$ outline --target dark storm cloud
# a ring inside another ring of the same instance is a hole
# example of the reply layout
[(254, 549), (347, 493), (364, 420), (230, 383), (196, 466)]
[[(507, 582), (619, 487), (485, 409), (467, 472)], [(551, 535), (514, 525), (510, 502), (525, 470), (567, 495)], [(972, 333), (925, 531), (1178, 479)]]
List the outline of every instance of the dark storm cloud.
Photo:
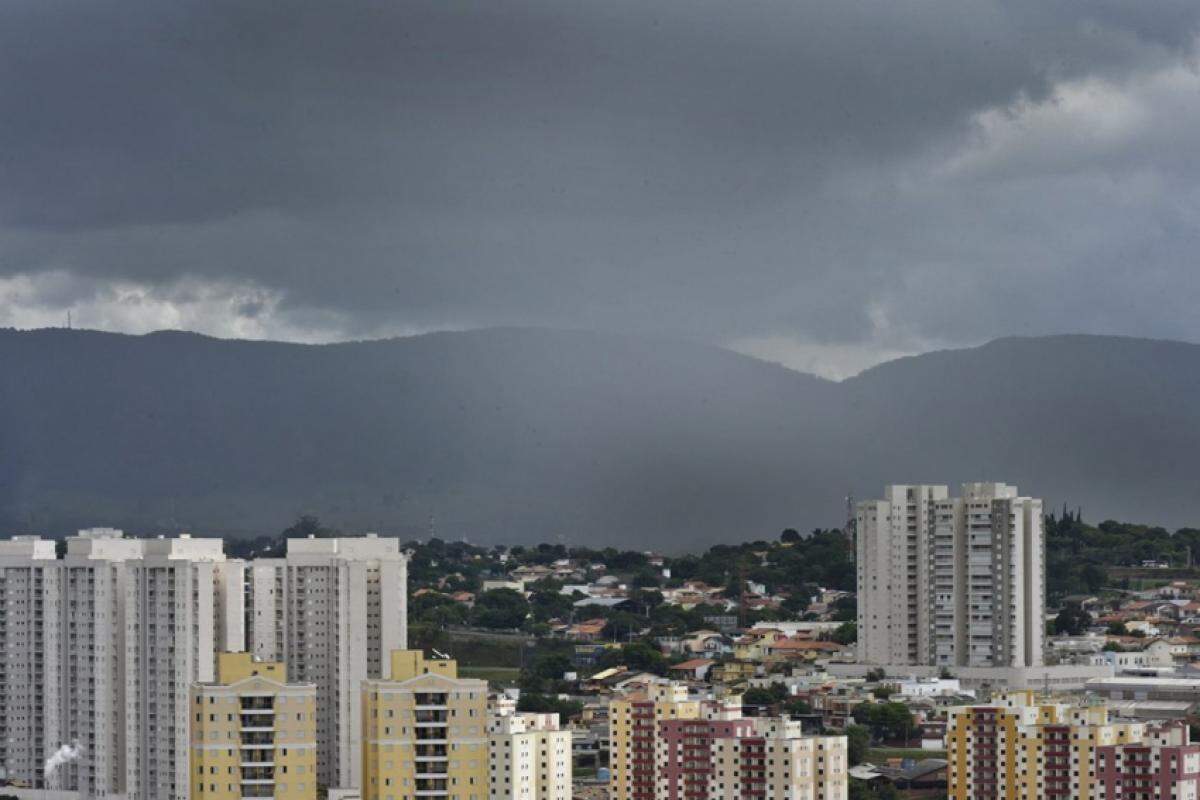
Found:
[[(1179, 166), (1195, 162), (1196, 146), (1173, 118), (1196, 111), (1190, 71), (1200, 10), (1194, 2), (604, 2), (60, 2), (8, 3), (0, 13), (0, 276), (25, 281), (7, 293), (33, 305), (76, 293), (101, 305), (124, 298), (193, 309), (179, 319), (215, 331), (262, 323), (264, 334), (342, 336), (410, 328), (522, 323), (658, 330), (726, 342), (771, 337), (836, 345), (885, 339), (955, 343), (1003, 333), (1062, 329), (1052, 296), (1092, 286), (1099, 309), (1079, 324), (1121, 332), (1200, 336), (1187, 320), (1121, 316), (1103, 294), (1130, 285), (1148, 302), (1178, 278), (1195, 243), (1195, 179)], [(1149, 286), (1128, 275), (1130, 260), (1150, 270)]]

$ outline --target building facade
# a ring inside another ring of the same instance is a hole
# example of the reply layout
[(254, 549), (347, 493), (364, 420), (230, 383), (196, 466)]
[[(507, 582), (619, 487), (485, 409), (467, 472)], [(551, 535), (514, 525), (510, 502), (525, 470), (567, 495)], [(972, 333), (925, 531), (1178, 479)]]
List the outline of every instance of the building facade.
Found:
[(428, 660), (418, 651), (397, 650), (391, 654), (388, 680), (372, 679), (363, 682), (360, 694), (362, 734), (361, 792), (363, 800), (415, 800), (419, 798), (450, 800), (486, 800), (489, 793), (489, 754), (487, 681), (458, 678), (454, 660)]
[(560, 729), (558, 714), (508, 713), (493, 713), (488, 723), (489, 759), (489, 797), (493, 800), (569, 800), (572, 796), (572, 736), (571, 731)]
[[(221, 540), (133, 540), (112, 529), (90, 529), (67, 539), (65, 557), (56, 559), (55, 542), (21, 536), (0, 545), (0, 640), (5, 656), (0, 672), (0, 726), (5, 727), (0, 756), (11, 778), (33, 788), (78, 791), (83, 798), (118, 796), (163, 798), (186, 797), (186, 732), (186, 684), (196, 675), (211, 674), (216, 642), (212, 616), (221, 570), (213, 566), (223, 560)], [(44, 768), (49, 755), (67, 747), (75, 754), (48, 770)], [(228, 590), (240, 592), (240, 580), (232, 578)], [(240, 628), (227, 633), (237, 639)]]
[(1105, 748), (1142, 742), (1146, 731), (1142, 723), (1111, 723), (1106, 706), (1075, 706), (1039, 701), (1033, 692), (1012, 693), (987, 704), (954, 708), (950, 711), (946, 738), (947, 748), (949, 795), (953, 800), (1028, 800), (1090, 798), (1105, 796), (1096, 769), (1096, 753)]
[(848, 762), (846, 737), (804, 736), (800, 722), (776, 717), (743, 718), (740, 696), (711, 699), (690, 699), (683, 684), (649, 685), (646, 692), (612, 701), (609, 708), (611, 768), (611, 797), (615, 800), (708, 800), (712, 798), (776, 798), (780, 800), (845, 800), (848, 789)]
[(10, 778), (34, 788), (58, 787), (62, 782), (59, 775), (44, 776), (43, 765), (47, 754), (55, 751), (65, 740), (61, 717), (64, 706), (61, 657), (62, 575), (61, 565), (56, 561), (54, 542), (27, 535), (0, 542), (0, 764), (5, 766)]
[(657, 777), (655, 750), (659, 722), (669, 720), (701, 719), (701, 701), (690, 697), (686, 686), (681, 684), (651, 684), (646, 691), (614, 699), (609, 706), (611, 784), (610, 795), (614, 800), (654, 800), (656, 791)]
[(124, 718), (126, 698), (125, 653), (125, 596), (127, 584), (127, 562), (142, 555), (141, 541), (124, 537), (121, 531), (107, 528), (85, 530), (67, 540), (67, 551), (61, 563), (64, 574), (65, 620), (63, 658), (65, 702), (63, 712), (64, 739), (80, 744), (85, 756), (58, 767), (57, 782), (63, 787), (76, 789), (85, 797), (101, 798), (124, 794), (126, 733)]
[(317, 793), (316, 747), (316, 687), (312, 684), (288, 683), (285, 665), (278, 662), (258, 662), (247, 653), (219, 653), (216, 680), (210, 683), (194, 683), (191, 690), (191, 800), (242, 800), (246, 798), (274, 798), (278, 800), (315, 800)]
[(781, 800), (847, 800), (849, 761), (845, 736), (804, 736), (799, 721), (776, 718), (753, 718), (751, 734), (743, 736), (719, 736), (714, 739), (708, 797), (714, 800), (742, 800), (746, 798), (773, 798)]
[(1175, 722), (1147, 729), (1142, 742), (1097, 747), (1095, 764), (1097, 791), (1094, 796), (1103, 800), (1133, 800), (1137, 798), (1148, 800), (1195, 800), (1200, 797), (1200, 744), (1191, 743), (1189, 726), (1183, 722)]
[(210, 682), (214, 679), (218, 649), (241, 649), (241, 642), (221, 642), (218, 620), (224, 616), (219, 604), (218, 584), (225, 580), (239, 580), (240, 576), (226, 574), (220, 566), (224, 561), (222, 540), (184, 537), (141, 540), (141, 557), (126, 562), (124, 664), (125, 686), (125, 793), (130, 800), (182, 800), (188, 797), (191, 780), (188, 743), (190, 726), (189, 690), (193, 682)]
[(293, 679), (317, 684), (320, 699), (318, 717), (321, 781), (327, 786), (352, 787), (361, 786), (361, 706), (359, 689), (363, 680), (390, 678), (390, 652), (404, 649), (407, 641), (407, 560), (395, 538), (380, 538), (372, 534), (362, 537), (288, 539), (285, 559), (258, 559), (246, 565), (245, 626), (248, 650), (262, 660), (285, 660)]
[(945, 485), (897, 485), (886, 488), (883, 499), (864, 502), (857, 505), (858, 660), (867, 664), (990, 667), (1029, 667), (1043, 664), (1045, 591), (1042, 503), (1038, 499), (1020, 496), (1015, 487), (1000, 483), (967, 483), (958, 498), (951, 498)]
[[(739, 739), (754, 735), (753, 723), (744, 719), (710, 720), (694, 718), (662, 720), (658, 723), (655, 741), (655, 760), (656, 766), (655, 797), (661, 800), (706, 800), (715, 786), (714, 746), (717, 739)], [(722, 769), (721, 784), (726, 783), (726, 775)]]

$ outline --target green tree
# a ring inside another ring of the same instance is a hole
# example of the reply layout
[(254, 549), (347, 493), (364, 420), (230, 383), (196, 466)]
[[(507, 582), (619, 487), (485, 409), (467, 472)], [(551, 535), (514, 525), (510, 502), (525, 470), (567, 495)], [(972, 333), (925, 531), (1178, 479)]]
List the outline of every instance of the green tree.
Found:
[(518, 711), (534, 713), (559, 713), (560, 721), (565, 724), (570, 718), (578, 716), (582, 710), (582, 703), (575, 701), (564, 700), (551, 696), (535, 692), (522, 692), (518, 700)]
[(500, 588), (481, 593), (477, 598), (471, 613), (471, 624), (490, 629), (514, 629), (522, 626), (529, 614), (529, 604), (522, 594), (512, 589)]
[(637, 641), (625, 645), (620, 648), (606, 650), (599, 659), (599, 665), (603, 668), (621, 665), (633, 670), (652, 672), (656, 674), (665, 675), (670, 667), (667, 660), (658, 648), (645, 642)]
[(855, 622), (848, 621), (843, 623), (836, 629), (832, 632), (831, 639), (835, 642), (844, 645), (848, 645), (857, 641), (857, 626)]
[(831, 616), (834, 621), (854, 621), (857, 617), (857, 605), (854, 596), (839, 598), (833, 605)]
[(877, 703), (865, 703), (855, 708), (853, 714), (856, 723), (867, 727), (876, 739), (907, 740), (913, 735), (915, 728), (912, 713), (903, 703), (891, 702), (881, 702)]
[(806, 715), (812, 713), (812, 707), (807, 701), (801, 698), (793, 698), (784, 702), (782, 709), (785, 713), (792, 715)]
[(1077, 636), (1085, 632), (1092, 624), (1091, 615), (1077, 604), (1069, 604), (1063, 608), (1055, 618), (1054, 623), (1054, 630), (1056, 634)]
[(336, 535), (336, 531), (323, 525), (317, 516), (309, 514), (303, 514), (292, 525), (281, 533), (281, 538), (287, 539), (292, 538), (328, 538)]
[(745, 706), (762, 707), (768, 707), (776, 703), (778, 698), (769, 689), (761, 687), (752, 687), (743, 692), (742, 697), (742, 701)]
[(858, 724), (847, 726), (846, 732), (848, 747), (848, 759), (852, 766), (863, 762), (870, 744), (871, 734), (869, 728)]

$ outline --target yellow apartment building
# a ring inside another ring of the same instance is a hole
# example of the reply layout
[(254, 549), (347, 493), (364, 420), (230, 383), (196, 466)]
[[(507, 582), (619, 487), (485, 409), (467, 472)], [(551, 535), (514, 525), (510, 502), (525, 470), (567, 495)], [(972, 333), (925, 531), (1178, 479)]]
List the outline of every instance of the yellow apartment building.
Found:
[(1105, 706), (1075, 706), (1039, 700), (1033, 691), (1011, 693), (988, 703), (950, 709), (947, 731), (949, 797), (955, 800), (1044, 800), (1090, 798), (1097, 789), (1095, 762), (1097, 747), (1142, 741), (1146, 731), (1142, 723), (1112, 723)]
[(391, 679), (363, 681), (361, 694), (362, 718), (363, 800), (486, 800), (489, 792), (488, 723), (487, 684), (481, 680), (458, 678), (455, 660), (426, 658), (420, 651), (400, 650), (391, 652)]
[(255, 661), (248, 653), (218, 653), (216, 682), (192, 684), (190, 695), (190, 749), (191, 799), (196, 800), (241, 800), (245, 798), (276, 798), (280, 800), (314, 800), (317, 792), (316, 755), (316, 688), (314, 684), (288, 684), (284, 663)]

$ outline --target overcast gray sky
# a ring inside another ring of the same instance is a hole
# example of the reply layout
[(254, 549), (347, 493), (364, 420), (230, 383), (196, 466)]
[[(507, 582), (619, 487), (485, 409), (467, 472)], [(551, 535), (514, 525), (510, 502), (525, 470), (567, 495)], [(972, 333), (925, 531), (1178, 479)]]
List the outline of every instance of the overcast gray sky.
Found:
[(890, 356), (1015, 334), (1084, 331), (1200, 340), (1200, 80), (1196, 60), (1200, 4), (1194, 0), (822, 1), (603, 0), (295, 2), (155, 0), (11, 0), (0, 7), (0, 326), (60, 325), (70, 309), (78, 326), (137, 332), (173, 326), (222, 335), (321, 341), (506, 324), (639, 331), (698, 339), (838, 377)]

